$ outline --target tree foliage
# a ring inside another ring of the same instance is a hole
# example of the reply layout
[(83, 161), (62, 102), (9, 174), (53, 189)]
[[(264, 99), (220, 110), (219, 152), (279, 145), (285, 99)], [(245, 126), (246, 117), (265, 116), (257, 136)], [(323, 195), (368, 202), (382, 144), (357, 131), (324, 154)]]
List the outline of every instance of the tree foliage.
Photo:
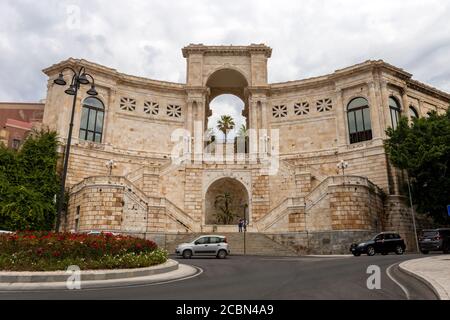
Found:
[(445, 221), (446, 211), (446, 206), (450, 204), (450, 108), (445, 114), (439, 115), (435, 112), (431, 112), (428, 118), (424, 118), (414, 119), (412, 124), (410, 125), (405, 117), (402, 117), (396, 130), (389, 128), (387, 134), (389, 138), (385, 143), (386, 150), (393, 164), (400, 169), (406, 170), (411, 181), (413, 200), (419, 212), (424, 213), (430, 216), (437, 222), (441, 223)]
[(232, 223), (234, 219), (237, 215), (233, 212), (232, 207), (233, 198), (229, 192), (225, 192), (224, 194), (220, 194), (216, 196), (215, 200), (214, 205), (217, 211), (215, 215), (216, 215), (217, 223), (225, 225), (228, 225)]
[(49, 230), (53, 227), (56, 212), (55, 208), (54, 197), (58, 190), (59, 183), (56, 168), (58, 156), (57, 151), (57, 133), (49, 131), (35, 131), (25, 141), (23, 145), (18, 151), (7, 149), (4, 145), (0, 145), (0, 229), (15, 230)]
[(219, 119), (217, 123), (217, 128), (224, 134), (225, 140), (225, 144), (227, 141), (227, 136), (229, 131), (234, 129), (235, 125), (234, 119), (231, 116), (227, 115), (222, 115), (220, 119)]

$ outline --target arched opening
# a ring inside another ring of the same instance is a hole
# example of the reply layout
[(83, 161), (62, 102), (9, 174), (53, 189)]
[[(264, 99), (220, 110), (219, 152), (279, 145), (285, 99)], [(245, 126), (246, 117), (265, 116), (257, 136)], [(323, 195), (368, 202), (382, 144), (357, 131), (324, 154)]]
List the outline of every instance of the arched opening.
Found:
[[(233, 69), (221, 69), (212, 73), (206, 82), (206, 85), (209, 89), (209, 93), (206, 106), (207, 110), (206, 125), (208, 133), (211, 137), (211, 141), (216, 141), (216, 143), (236, 143), (236, 137), (246, 134), (246, 129), (248, 129), (248, 98), (246, 94), (246, 89), (248, 86), (248, 81), (242, 73)], [(223, 126), (223, 121), (226, 124), (231, 122), (232, 129), (227, 130), (227, 125)], [(218, 126), (220, 120), (222, 124), (222, 131)], [(227, 120), (226, 116), (230, 116)]]
[(350, 141), (351, 144), (366, 141), (372, 139), (372, 132), (370, 115), (370, 111), (368, 102), (364, 97), (359, 97), (354, 99), (348, 104), (347, 111), (348, 122)]
[(244, 218), (249, 222), (249, 196), (246, 188), (242, 183), (235, 179), (226, 177), (215, 181), (208, 187), (205, 197), (205, 225), (234, 225), (238, 223), (239, 219)]
[[(225, 142), (225, 136), (228, 143), (232, 142), (237, 136), (241, 135), (244, 128), (247, 129), (247, 119), (243, 114), (245, 106), (244, 102), (237, 96), (230, 94), (223, 94), (215, 98), (210, 102), (209, 107), (211, 111), (208, 121), (207, 127), (215, 138), (213, 139), (218, 142)], [(230, 116), (232, 120), (232, 128), (226, 133), (220, 130), (219, 124), (220, 122), (222, 129), (224, 124), (224, 116)]]
[(103, 131), (104, 115), (104, 110), (105, 110), (103, 102), (97, 98), (93, 97), (88, 97), (83, 101), (82, 110), (81, 120), (80, 122), (79, 139), (98, 143), (102, 142)]
[(401, 113), (401, 109), (400, 104), (396, 98), (392, 96), (390, 96), (389, 99), (389, 105), (391, 120), (391, 127), (394, 129), (396, 129), (398, 125), (400, 118)]

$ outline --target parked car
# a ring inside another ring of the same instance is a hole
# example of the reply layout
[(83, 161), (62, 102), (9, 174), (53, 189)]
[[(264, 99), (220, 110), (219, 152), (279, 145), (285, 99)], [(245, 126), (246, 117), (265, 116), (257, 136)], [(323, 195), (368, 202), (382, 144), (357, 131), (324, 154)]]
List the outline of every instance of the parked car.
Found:
[(194, 256), (215, 256), (220, 259), (224, 259), (230, 254), (230, 250), (225, 236), (215, 235), (205, 235), (197, 238), (191, 242), (187, 243), (183, 243), (177, 246), (176, 250), (176, 254), (183, 257), (183, 258), (188, 259)]
[(398, 233), (390, 232), (384, 232), (378, 234), (371, 239), (361, 243), (356, 243), (351, 245), (350, 250), (354, 256), (359, 256), (362, 254), (367, 254), (368, 256), (372, 256), (378, 253), (385, 255), (390, 254), (388, 253), (393, 252), (399, 255), (404, 253), (406, 247), (404, 241)]
[(0, 235), (3, 234), (13, 234), (14, 232), (4, 230), (0, 230)]
[(450, 228), (440, 228), (438, 229), (423, 230), (423, 231), (419, 239), (419, 243), (420, 249), (423, 254), (427, 254), (431, 251), (443, 251), (443, 253), (450, 253)]

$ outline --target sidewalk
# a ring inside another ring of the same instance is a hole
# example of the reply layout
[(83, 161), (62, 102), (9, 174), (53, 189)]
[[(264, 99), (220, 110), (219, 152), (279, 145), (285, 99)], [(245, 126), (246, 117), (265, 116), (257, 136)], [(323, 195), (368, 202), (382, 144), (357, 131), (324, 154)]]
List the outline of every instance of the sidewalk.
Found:
[(450, 300), (450, 255), (438, 255), (429, 257), (411, 260), (401, 263), (399, 266), (401, 270), (423, 281), (439, 296), (441, 300)]

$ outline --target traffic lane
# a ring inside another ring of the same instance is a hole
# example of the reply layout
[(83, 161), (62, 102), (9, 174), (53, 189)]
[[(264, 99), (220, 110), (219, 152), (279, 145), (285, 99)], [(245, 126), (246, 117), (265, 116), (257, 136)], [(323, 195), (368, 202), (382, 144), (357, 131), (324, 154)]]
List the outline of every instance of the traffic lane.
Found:
[[(71, 291), (60, 291), (5, 293), (0, 293), (0, 298), (25, 299), (182, 299), (211, 299), (215, 300), (256, 299), (406, 299), (405, 295), (401, 288), (388, 278), (385, 271), (387, 267), (395, 263), (417, 257), (412, 255), (401, 256), (389, 255), (389, 256), (329, 258), (318, 258), (306, 257), (292, 258), (231, 256), (223, 261), (212, 258), (195, 258), (188, 260), (179, 259), (179, 262), (201, 267), (204, 271), (200, 276), (179, 282), (157, 285), (149, 285), (102, 289), (90, 289)], [(381, 290), (369, 290), (366, 285), (368, 276), (367, 267), (371, 265), (378, 265), (381, 269)]]

